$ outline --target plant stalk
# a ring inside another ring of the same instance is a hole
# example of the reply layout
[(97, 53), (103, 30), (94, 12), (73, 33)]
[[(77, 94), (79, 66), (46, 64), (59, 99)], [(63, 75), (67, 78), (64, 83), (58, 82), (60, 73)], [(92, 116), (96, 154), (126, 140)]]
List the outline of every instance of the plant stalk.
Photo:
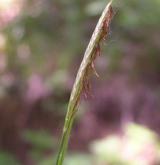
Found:
[(93, 72), (97, 75), (94, 68), (94, 61), (100, 51), (100, 42), (108, 35), (109, 31), (109, 25), (113, 14), (112, 7), (111, 8), (112, 1), (110, 1), (102, 13), (102, 14), (93, 33), (88, 46), (85, 52), (84, 57), (81, 64), (76, 77), (75, 83), (74, 83), (69, 102), (63, 130), (61, 142), (57, 159), (56, 165), (62, 165), (64, 160), (65, 153), (67, 149), (69, 139), (72, 127), (72, 126), (75, 116), (82, 91), (86, 92), (89, 90), (88, 83), (89, 85), (88, 79), (89, 73)]

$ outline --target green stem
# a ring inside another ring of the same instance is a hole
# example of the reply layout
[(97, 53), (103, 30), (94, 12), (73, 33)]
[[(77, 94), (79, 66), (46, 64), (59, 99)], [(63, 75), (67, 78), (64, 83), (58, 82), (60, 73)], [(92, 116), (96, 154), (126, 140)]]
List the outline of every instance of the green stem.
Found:
[[(88, 71), (91, 67), (96, 57), (98, 49), (97, 51), (97, 49), (100, 44), (101, 40), (107, 35), (109, 31), (109, 27), (108, 26), (110, 22), (112, 14), (112, 10), (111, 3), (113, 2), (109, 2), (102, 14), (94, 31), (88, 46), (85, 52), (84, 57), (80, 66), (71, 94), (69, 102), (66, 116), (64, 125), (62, 137), (58, 155), (56, 165), (62, 165), (64, 159), (65, 153), (67, 149), (69, 139), (72, 127), (77, 108), (77, 105), (79, 102), (82, 91), (85, 87), (85, 84), (87, 80), (88, 75)], [(105, 27), (104, 25), (105, 22)]]

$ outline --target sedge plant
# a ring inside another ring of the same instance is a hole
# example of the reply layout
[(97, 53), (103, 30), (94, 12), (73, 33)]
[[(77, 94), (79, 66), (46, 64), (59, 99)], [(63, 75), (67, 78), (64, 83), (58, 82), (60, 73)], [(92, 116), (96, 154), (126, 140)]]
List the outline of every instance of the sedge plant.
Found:
[(108, 36), (110, 23), (113, 16), (113, 12), (111, 4), (112, 4), (112, 1), (108, 3), (108, 4), (102, 13), (102, 14), (99, 20), (93, 33), (87, 48), (85, 52), (84, 57), (82, 61), (75, 80), (71, 94), (69, 102), (63, 130), (62, 137), (57, 158), (56, 165), (62, 165), (64, 160), (65, 153), (67, 149), (69, 139), (73, 123), (77, 109), (78, 104), (82, 93), (83, 91), (85, 95), (89, 94), (90, 88), (89, 77), (93, 72), (97, 77), (98, 75), (94, 66), (94, 62), (96, 58), (96, 57), (100, 55), (100, 45), (103, 40)]

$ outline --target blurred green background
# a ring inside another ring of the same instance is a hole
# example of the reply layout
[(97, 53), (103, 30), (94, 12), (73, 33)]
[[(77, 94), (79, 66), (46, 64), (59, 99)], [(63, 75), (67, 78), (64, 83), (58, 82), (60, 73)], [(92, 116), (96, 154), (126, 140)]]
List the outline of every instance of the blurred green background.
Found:
[[(70, 94), (75, 77), (86, 47), (100, 15), (108, 1), (103, 0), (0, 0), (0, 165), (52, 165), (55, 161), (67, 106)], [(121, 1), (115, 0), (113, 4), (115, 14), (110, 29), (110, 33), (106, 41), (101, 44), (101, 55), (96, 61), (96, 68), (101, 78), (92, 77), (92, 96), (86, 99), (82, 96), (81, 103), (78, 111), (69, 145), (69, 151), (63, 165), (160, 165), (160, 141), (159, 137), (160, 133), (160, 0), (129, 0)]]

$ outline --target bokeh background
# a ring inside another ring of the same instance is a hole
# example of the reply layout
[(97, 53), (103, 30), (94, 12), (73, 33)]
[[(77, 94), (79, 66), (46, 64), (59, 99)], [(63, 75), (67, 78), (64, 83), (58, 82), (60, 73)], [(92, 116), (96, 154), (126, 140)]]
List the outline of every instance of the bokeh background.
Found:
[[(52, 165), (56, 158), (65, 115), (70, 94), (77, 70), (81, 61), (86, 47), (100, 15), (108, 1), (104, 0), (11, 0), (0, 0), (0, 165)], [(110, 28), (110, 33), (106, 41), (103, 41), (101, 48), (101, 55), (96, 61), (96, 69), (101, 77), (97, 79), (94, 75), (91, 79), (92, 87), (91, 97), (86, 98), (82, 97), (80, 105), (75, 121), (69, 145), (69, 152), (67, 153), (64, 165), (160, 165), (160, 51), (160, 0), (128, 0), (122, 1), (114, 0), (114, 7), (115, 15)]]

